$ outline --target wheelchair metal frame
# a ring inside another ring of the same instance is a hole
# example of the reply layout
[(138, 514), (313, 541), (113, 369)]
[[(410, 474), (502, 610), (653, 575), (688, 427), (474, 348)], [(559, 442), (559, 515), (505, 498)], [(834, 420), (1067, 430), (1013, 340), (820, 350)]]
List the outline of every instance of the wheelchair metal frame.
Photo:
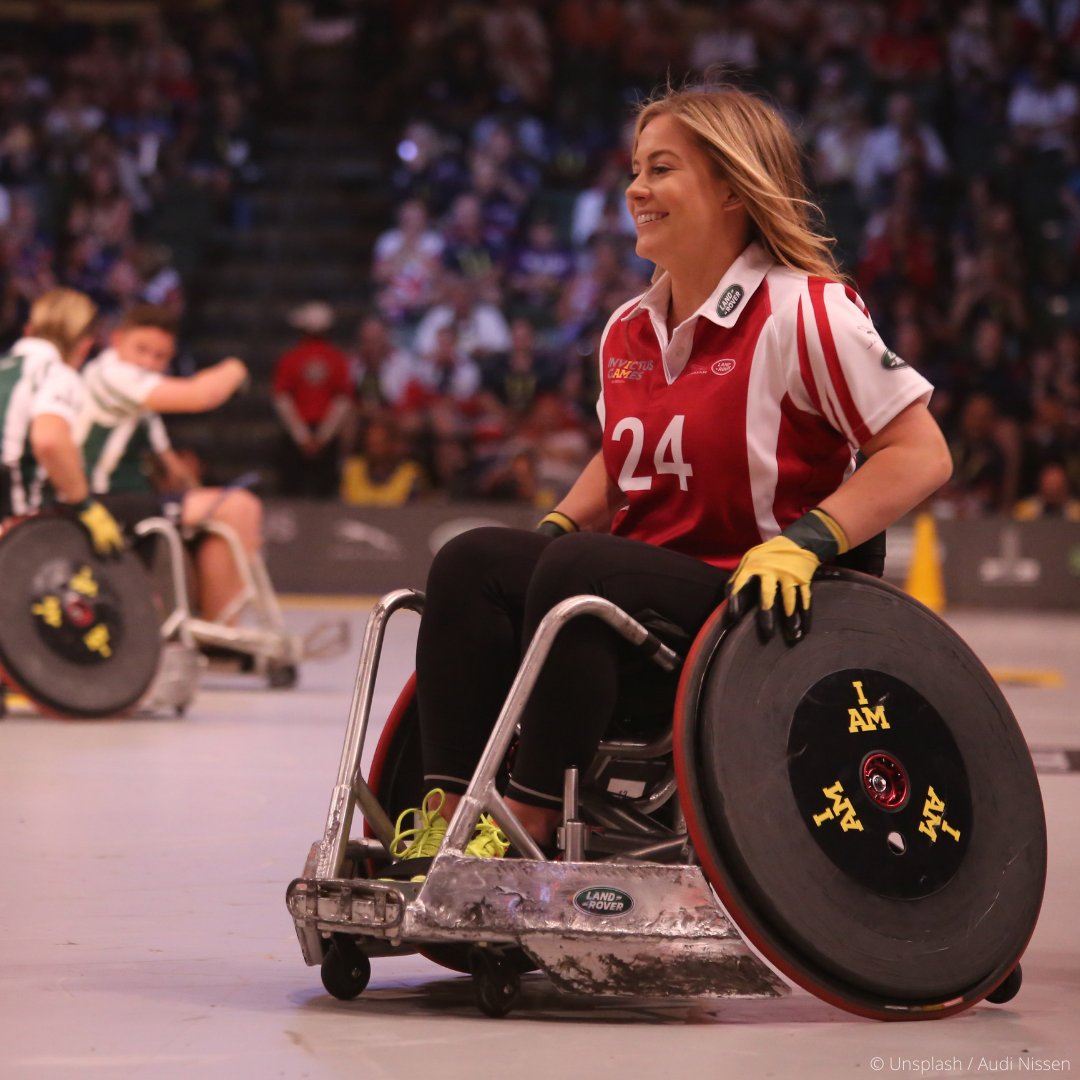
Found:
[[(395, 827), (360, 770), (386, 621), (398, 609), (422, 611), (424, 595), (412, 589), (386, 595), (371, 612), (362, 644), (344, 743), (322, 840), (313, 845), (303, 876), (290, 883), (286, 899), (307, 964), (323, 964), (324, 984), (333, 943), (348, 949), (353, 970), (368, 957), (412, 952), (427, 944), (469, 944), (481, 1008), (495, 1016), (507, 1010), (517, 988), (500, 956), (506, 947), (522, 947), (560, 989), (575, 993), (651, 997), (774, 997), (787, 993), (787, 985), (741, 937), (693, 859), (678, 812), (675, 830), (654, 825), (645, 811), (664, 805), (675, 792), (673, 776), (647, 798), (618, 805), (589, 796), (583, 809), (594, 822), (609, 827), (619, 842), (598, 861), (586, 860), (590, 827), (582, 820), (577, 770), (567, 770), (558, 862), (546, 857), (499, 793), (495, 780), (517, 729), (519, 718), (556, 636), (571, 619), (585, 615), (601, 619), (667, 671), (678, 666), (679, 656), (621, 608), (597, 596), (576, 596), (561, 602), (543, 619), (523, 659), (477, 768), (449, 823), (446, 835), (425, 879), (419, 883), (371, 879), (347, 874), (363, 859), (388, 860)], [(523, 858), (500, 859), (468, 858), (463, 854), (480, 813), (492, 813)], [(671, 750), (671, 733), (646, 741), (617, 740), (603, 743), (588, 776), (593, 778), (608, 758), (661, 756)], [(349, 840), (355, 806), (359, 808), (375, 838)]]
[[(185, 570), (184, 547), (186, 532), (165, 517), (152, 517), (139, 522), (133, 530), (138, 537), (153, 535), (163, 539), (167, 547), (174, 606), (161, 627), (165, 641), (176, 639), (202, 646), (217, 647), (253, 657), (261, 670), (298, 664), (301, 660), (335, 654), (347, 645), (347, 628), (343, 622), (324, 622), (303, 637), (288, 632), (280, 605), (264, 561), (259, 553), (248, 553), (235, 530), (222, 522), (208, 521), (198, 526), (191, 535), (208, 534), (221, 538), (227, 545), (241, 581), (241, 591), (215, 621), (193, 615)], [(246, 616), (253, 620), (242, 625), (233, 625)]]

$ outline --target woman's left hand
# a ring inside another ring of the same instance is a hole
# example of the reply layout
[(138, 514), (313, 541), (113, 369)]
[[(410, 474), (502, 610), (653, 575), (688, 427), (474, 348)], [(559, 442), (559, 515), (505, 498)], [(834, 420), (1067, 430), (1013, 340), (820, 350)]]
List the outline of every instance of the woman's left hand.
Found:
[(736, 568), (729, 582), (729, 598), (724, 620), (730, 625), (756, 604), (758, 632), (764, 642), (772, 639), (776, 625), (776, 599), (778, 592), (781, 600), (780, 624), (785, 641), (793, 645), (810, 630), (811, 579), (819, 565), (848, 550), (848, 539), (841, 525), (820, 507), (815, 507), (791, 524), (779, 535), (748, 550)]
[(745, 552), (730, 581), (725, 623), (730, 626), (756, 605), (758, 633), (763, 641), (769, 641), (775, 633), (777, 617), (776, 600), (778, 593), (781, 600), (780, 626), (785, 640), (791, 645), (800, 640), (810, 628), (811, 579), (820, 563), (818, 556), (781, 534)]

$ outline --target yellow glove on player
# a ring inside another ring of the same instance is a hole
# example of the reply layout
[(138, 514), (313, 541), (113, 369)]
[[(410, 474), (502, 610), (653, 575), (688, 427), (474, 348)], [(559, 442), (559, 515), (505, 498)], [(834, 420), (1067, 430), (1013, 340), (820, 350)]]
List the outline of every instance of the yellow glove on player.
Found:
[(848, 541), (840, 525), (822, 510), (815, 508), (793, 523), (778, 536), (747, 550), (728, 583), (729, 598), (724, 620), (729, 626), (756, 605), (758, 630), (763, 640), (772, 638), (776, 625), (776, 600), (778, 592), (781, 600), (781, 628), (786, 641), (792, 645), (810, 630), (811, 579), (818, 565), (849, 549)]
[(118, 553), (123, 549), (124, 541), (119, 525), (105, 506), (96, 499), (89, 497), (75, 507), (79, 520), (89, 533), (93, 545), (98, 554), (105, 556)]

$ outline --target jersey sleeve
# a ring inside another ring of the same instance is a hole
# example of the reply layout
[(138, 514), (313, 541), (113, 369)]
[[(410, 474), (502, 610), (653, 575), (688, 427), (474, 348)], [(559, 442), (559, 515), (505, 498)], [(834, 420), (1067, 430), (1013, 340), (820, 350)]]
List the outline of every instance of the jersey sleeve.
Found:
[(142, 410), (144, 403), (151, 393), (162, 381), (164, 376), (111, 356), (101, 359), (95, 366), (91, 387), (103, 407), (117, 415), (131, 416)]
[(799, 296), (794, 328), (798, 375), (793, 395), (800, 406), (815, 411), (856, 447), (864, 445), (904, 409), (916, 401), (928, 402), (934, 387), (885, 344), (878, 333), (859, 295), (849, 286), (819, 278), (810, 278)]
[(55, 415), (65, 419), (74, 431), (77, 425), (83, 405), (84, 391), (80, 378), (75, 370), (61, 363), (50, 364), (34, 394), (30, 412), (31, 419), (43, 415)]

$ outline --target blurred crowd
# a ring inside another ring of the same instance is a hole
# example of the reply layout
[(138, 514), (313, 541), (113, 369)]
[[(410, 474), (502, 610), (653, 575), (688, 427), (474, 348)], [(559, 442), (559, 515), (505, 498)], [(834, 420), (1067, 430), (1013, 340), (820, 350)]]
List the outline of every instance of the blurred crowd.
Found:
[(645, 288), (652, 268), (637, 258), (622, 195), (629, 177), (628, 120), (634, 103), (664, 81), (724, 77), (763, 90), (781, 107), (805, 148), (810, 178), (847, 272), (854, 278), (887, 342), (938, 386), (932, 405), (954, 449), (956, 476), (939, 498), (940, 512), (966, 516), (988, 512), (1080, 515), (1075, 499), (1080, 481), (1080, 162), (1080, 3), (1015, 0), (894, 0), (749, 0), (714, 4), (661, 0), (500, 0), (486, 4), (415, 0), (385, 8), (403, 67), (368, 103), (376, 114), (389, 101), (410, 103), (396, 144), (395, 214), (376, 244), (371, 270), (371, 309), (347, 349), (356, 402), (350, 470), (365, 469), (355, 499), (373, 499), (367, 472), (393, 478), (406, 465), (415, 485), (459, 495), (530, 500), (542, 506), (557, 498), (596, 447), (596, 353), (599, 335), (613, 306)]
[(170, 246), (159, 239), (173, 214), (200, 196), (211, 209), (211, 218), (242, 227), (250, 212), (247, 194), (260, 180), (254, 111), (263, 83), (257, 53), (224, 10), (212, 15), (192, 13), (166, 21), (151, 4), (137, 21), (100, 24), (69, 20), (59, 5), (41, 4), (36, 19), (3, 23), (0, 39), (0, 344), (17, 338), (32, 299), (58, 284), (84, 290), (97, 302), (108, 323), (136, 302), (162, 303), (181, 313), (185, 294)]
[(242, 230), (251, 220), (251, 192), (264, 181), (260, 150), (261, 102), (288, 63), (277, 43), (283, 17), (350, 16), (361, 43), (378, 38), (369, 96), (358, 104), (377, 131), (394, 131), (386, 182), (394, 207), (374, 246), (370, 275), (356, 287), (369, 309), (356, 327), (336, 324), (325, 303), (293, 314), (297, 338), (275, 372), (272, 390), (284, 432), (278, 473), (283, 490), (368, 503), (404, 501), (424, 493), (553, 504), (596, 449), (597, 348), (609, 312), (648, 284), (652, 267), (634, 255), (634, 228), (624, 206), (632, 106), (666, 80), (727, 78), (766, 93), (782, 109), (805, 148), (808, 176), (842, 260), (891, 348), (937, 385), (932, 405), (954, 449), (955, 477), (937, 501), (942, 513), (1080, 514), (1080, 0), (726, 0), (330, 0), (271, 4), (168, 5), (131, 23), (96, 28), (52, 15), (8, 26), (0, 40), (0, 345), (16, 338), (31, 299), (58, 283), (88, 291), (110, 318), (139, 300), (184, 307), (184, 287), (161, 225), (192, 190), (209, 201), (220, 224)]

